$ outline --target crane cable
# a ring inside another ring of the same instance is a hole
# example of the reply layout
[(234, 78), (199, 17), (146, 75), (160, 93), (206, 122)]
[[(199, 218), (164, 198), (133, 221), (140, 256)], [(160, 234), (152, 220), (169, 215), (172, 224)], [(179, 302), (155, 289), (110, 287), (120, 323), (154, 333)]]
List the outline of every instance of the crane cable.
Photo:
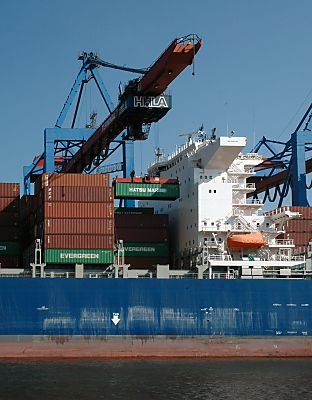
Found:
[(269, 202), (275, 202), (278, 194), (281, 198), (285, 198), (288, 194), (289, 190), (289, 184), (288, 184), (284, 195), (282, 197), (282, 191), (281, 193), (280, 185), (276, 186), (274, 192), (273, 197), (271, 197), (270, 190), (271, 189), (266, 189), (265, 195), (263, 201), (264, 203), (268, 198)]
[(280, 134), (277, 138), (278, 139), (283, 135), (288, 128), (290, 124), (291, 124), (298, 114), (303, 107), (309, 97), (311, 96), (312, 92), (312, 87), (308, 92), (304, 99), (300, 105), (297, 109), (297, 110), (294, 114), (290, 119)]

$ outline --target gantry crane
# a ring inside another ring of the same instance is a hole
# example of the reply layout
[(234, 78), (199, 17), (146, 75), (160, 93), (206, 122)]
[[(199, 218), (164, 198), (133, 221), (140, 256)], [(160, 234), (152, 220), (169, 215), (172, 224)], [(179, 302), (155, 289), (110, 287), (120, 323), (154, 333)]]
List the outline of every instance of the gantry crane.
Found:
[[(312, 171), (312, 159), (308, 159), (308, 154), (312, 149), (312, 137), (311, 132), (312, 126), (311, 122), (312, 112), (312, 104), (310, 104), (302, 119), (288, 141), (284, 142), (274, 140), (270, 140), (264, 137), (260, 141), (252, 151), (257, 152), (264, 147), (271, 155), (257, 167), (258, 172), (263, 171), (268, 171), (268, 175), (258, 175), (248, 178), (248, 183), (255, 183), (256, 189), (250, 196), (257, 197), (259, 194), (264, 192), (264, 201), (268, 200), (274, 203), (278, 198), (278, 207), (282, 206), (285, 199), (291, 188), (292, 206), (309, 206), (307, 191), (312, 187), (312, 183), (307, 185), (306, 174)], [(274, 191), (272, 195), (269, 190)]]
[[(123, 157), (122, 168), (124, 177), (129, 177), (134, 168), (133, 149), (133, 142), (137, 140), (143, 140), (147, 138), (150, 124), (160, 120), (171, 108), (171, 95), (165, 92), (168, 86), (186, 67), (194, 62), (194, 58), (201, 46), (201, 40), (195, 33), (174, 40), (155, 62), (147, 69), (139, 69), (120, 66), (106, 62), (93, 53), (82, 53), (79, 58), (83, 64), (54, 127), (44, 131), (44, 151), (30, 166), (24, 167), (24, 191), (26, 195), (30, 190), (30, 183), (36, 179), (37, 175), (43, 172), (90, 173), (109, 157), (119, 146), (123, 144)], [(84, 85), (93, 78), (108, 109), (109, 114), (99, 127), (75, 128), (77, 114)], [(97, 70), (99, 66), (107, 67), (140, 74), (142, 77), (131, 80), (120, 95), (118, 103), (115, 108)], [(63, 128), (63, 123), (76, 96), (78, 98), (70, 128)]]

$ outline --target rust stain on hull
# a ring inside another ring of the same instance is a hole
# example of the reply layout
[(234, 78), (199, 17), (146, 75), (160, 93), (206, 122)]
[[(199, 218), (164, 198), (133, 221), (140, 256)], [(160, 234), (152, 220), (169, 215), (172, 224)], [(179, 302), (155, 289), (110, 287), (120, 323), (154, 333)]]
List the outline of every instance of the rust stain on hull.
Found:
[(212, 337), (208, 336), (188, 337), (166, 336), (99, 336), (95, 337), (89, 336), (61, 336), (1, 336), (0, 341), (0, 358), (4, 359), (13, 358), (101, 358), (142, 358), (147, 357), (180, 358), (218, 358), (253, 357), (312, 357), (312, 337), (236, 337), (226, 336)]

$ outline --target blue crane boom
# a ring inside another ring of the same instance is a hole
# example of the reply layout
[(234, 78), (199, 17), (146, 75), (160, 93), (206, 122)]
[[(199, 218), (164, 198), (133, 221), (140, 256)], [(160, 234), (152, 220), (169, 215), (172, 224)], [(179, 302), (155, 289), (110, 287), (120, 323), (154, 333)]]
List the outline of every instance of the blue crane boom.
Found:
[[(279, 201), (278, 206), (281, 207), (291, 187), (292, 206), (309, 206), (307, 190), (311, 187), (307, 185), (306, 178), (307, 173), (312, 172), (312, 159), (306, 159), (306, 154), (312, 150), (311, 144), (312, 140), (311, 131), (312, 103), (311, 103), (295, 130), (287, 142), (282, 142), (273, 140), (269, 140), (263, 137), (253, 151), (257, 152), (263, 147), (270, 151), (271, 156), (258, 166), (258, 171), (269, 170), (269, 176), (256, 176), (247, 179), (251, 183), (255, 183), (256, 188), (255, 192), (249, 195), (256, 196), (261, 193), (265, 192), (264, 200), (275, 201), (279, 194)], [(282, 151), (276, 151), (272, 145), (277, 146), (283, 146)], [(270, 191), (273, 187), (275, 192), (271, 198)], [(281, 167), (284, 171), (278, 172)]]

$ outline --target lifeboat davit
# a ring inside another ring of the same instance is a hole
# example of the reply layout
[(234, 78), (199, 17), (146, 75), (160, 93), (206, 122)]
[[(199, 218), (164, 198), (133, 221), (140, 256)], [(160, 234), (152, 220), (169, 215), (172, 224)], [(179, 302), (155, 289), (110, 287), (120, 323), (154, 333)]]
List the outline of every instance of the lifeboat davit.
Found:
[(254, 233), (238, 234), (234, 234), (227, 239), (227, 244), (228, 248), (259, 248), (265, 245), (266, 243), (261, 232), (252, 232)]

